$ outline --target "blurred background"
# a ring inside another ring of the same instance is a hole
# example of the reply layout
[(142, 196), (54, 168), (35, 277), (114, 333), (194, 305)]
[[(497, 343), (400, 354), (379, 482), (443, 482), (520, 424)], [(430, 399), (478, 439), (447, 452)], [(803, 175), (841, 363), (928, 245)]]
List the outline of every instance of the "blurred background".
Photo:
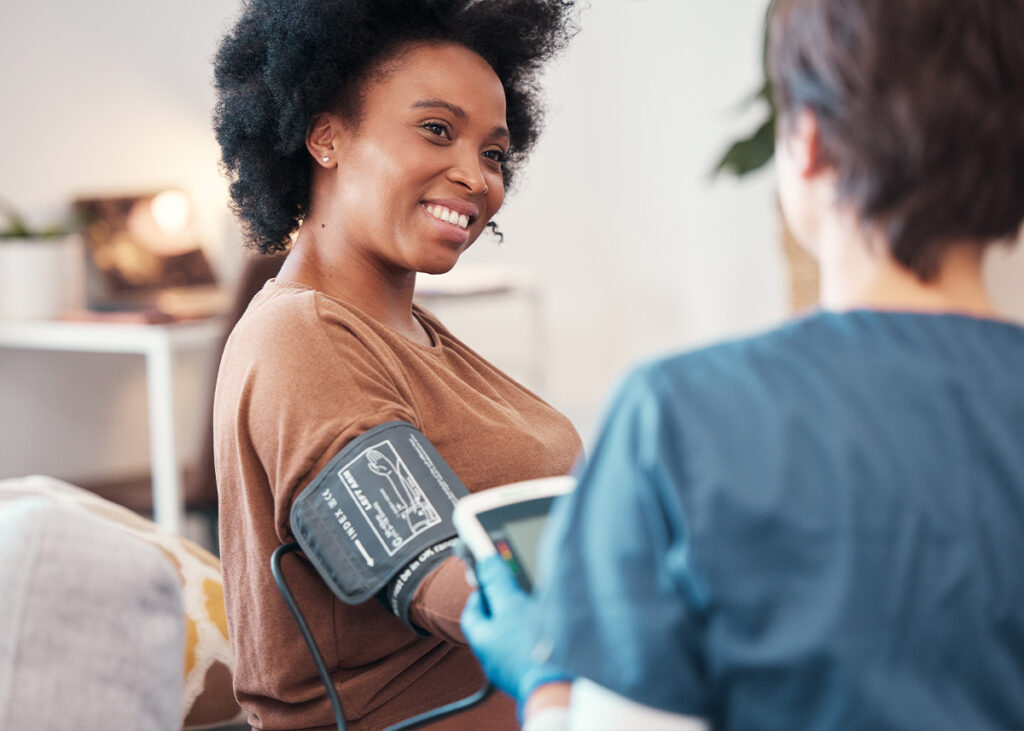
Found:
[[(627, 366), (647, 357), (769, 327), (813, 302), (813, 273), (790, 247), (779, 219), (770, 165), (744, 177), (711, 173), (729, 144), (752, 134), (766, 114), (763, 104), (741, 105), (760, 87), (764, 0), (598, 0), (583, 16), (581, 35), (547, 75), (548, 125), (535, 154), (497, 218), (505, 241), (483, 236), (446, 281), (424, 281), (422, 299), (457, 335), (515, 375), (572, 418), (586, 439), (591, 438), (608, 392)], [(173, 256), (197, 246), (229, 302), (244, 268), (239, 229), (231, 216), (210, 122), (213, 100), (211, 61), (218, 41), (240, 9), (239, 0), (96, 0), (90, 3), (13, 0), (0, 4), (0, 195), (37, 229), (67, 219), (73, 200), (144, 201), (157, 224), (189, 232)], [(43, 472), (147, 507), (152, 451), (145, 361), (137, 355), (26, 347), (25, 332), (52, 317), (113, 321), (92, 287), (103, 273), (72, 267), (60, 313), (43, 316), (0, 311), (0, 478)], [(174, 356), (172, 374), (176, 463), (196, 482), (206, 438), (213, 379), (222, 335), (215, 325)], [(987, 265), (997, 299), (1009, 316), (1024, 321), (1024, 252), (997, 251)], [(44, 284), (20, 273), (0, 281), (23, 302)], [(0, 239), (0, 268), (13, 272), (3, 257), (10, 243)], [(173, 191), (160, 207), (154, 196)]]

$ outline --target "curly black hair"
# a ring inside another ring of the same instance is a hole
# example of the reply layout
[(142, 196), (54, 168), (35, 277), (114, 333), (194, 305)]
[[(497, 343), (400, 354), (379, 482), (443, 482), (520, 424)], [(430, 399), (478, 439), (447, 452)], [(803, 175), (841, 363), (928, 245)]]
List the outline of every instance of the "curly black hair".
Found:
[(502, 169), (506, 186), (537, 140), (542, 122), (538, 77), (542, 66), (563, 48), (576, 31), (574, 0), (286, 0), (247, 0), (236, 25), (226, 34), (215, 57), (214, 73), (218, 99), (214, 114), (214, 124), (235, 210), (243, 224), (247, 241), (264, 253), (283, 251), (307, 211), (310, 199), (311, 164), (305, 145), (306, 130), (315, 114), (328, 110), (358, 120), (361, 86), (378, 65), (412, 42), (453, 42), (474, 51), (491, 65), (504, 86), (511, 148)]

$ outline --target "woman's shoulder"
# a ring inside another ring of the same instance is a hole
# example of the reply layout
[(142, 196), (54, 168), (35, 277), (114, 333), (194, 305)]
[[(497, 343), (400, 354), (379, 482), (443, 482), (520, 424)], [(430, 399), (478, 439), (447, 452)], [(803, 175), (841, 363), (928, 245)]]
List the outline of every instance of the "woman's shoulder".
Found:
[(264, 353), (271, 350), (294, 347), (308, 336), (309, 330), (315, 326), (317, 320), (312, 291), (282, 285), (270, 279), (252, 299), (243, 313), (233, 327), (225, 346), (225, 358), (235, 353)]
[(309, 339), (315, 334), (319, 337), (332, 333), (361, 332), (367, 330), (365, 319), (354, 308), (329, 297), (310, 287), (302, 284), (271, 279), (255, 296), (233, 330), (231, 340), (244, 340), (248, 347), (266, 348), (292, 344), (308, 348), (317, 345)]
[(356, 363), (361, 352), (368, 360), (380, 357), (380, 339), (361, 317), (349, 307), (323, 295), (315, 289), (300, 284), (270, 280), (255, 296), (233, 329), (226, 344), (222, 361), (228, 365), (236, 363), (247, 369), (274, 367), (296, 368), (315, 367), (319, 369), (327, 362), (336, 370), (344, 363)]
[(308, 310), (314, 306), (314, 290), (306, 286), (270, 278), (251, 300), (239, 323), (257, 323), (261, 325), (268, 325), (283, 319), (289, 319), (304, 310)]

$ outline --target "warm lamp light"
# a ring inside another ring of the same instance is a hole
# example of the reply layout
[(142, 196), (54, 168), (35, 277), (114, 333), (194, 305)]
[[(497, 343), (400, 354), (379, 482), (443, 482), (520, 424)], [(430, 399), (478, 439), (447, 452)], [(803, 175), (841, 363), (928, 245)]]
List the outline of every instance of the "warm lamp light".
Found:
[(150, 202), (150, 208), (151, 214), (157, 226), (164, 234), (171, 235), (179, 234), (186, 229), (190, 215), (190, 206), (188, 198), (181, 190), (166, 190), (155, 195)]

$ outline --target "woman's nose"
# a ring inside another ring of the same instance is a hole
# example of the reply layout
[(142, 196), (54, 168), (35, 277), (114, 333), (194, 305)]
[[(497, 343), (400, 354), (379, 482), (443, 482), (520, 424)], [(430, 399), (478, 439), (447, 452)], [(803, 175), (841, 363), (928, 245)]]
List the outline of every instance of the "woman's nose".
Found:
[(449, 169), (448, 175), (449, 179), (465, 187), (470, 194), (478, 195), (488, 193), (488, 187), (481, 157), (476, 151), (459, 154)]

